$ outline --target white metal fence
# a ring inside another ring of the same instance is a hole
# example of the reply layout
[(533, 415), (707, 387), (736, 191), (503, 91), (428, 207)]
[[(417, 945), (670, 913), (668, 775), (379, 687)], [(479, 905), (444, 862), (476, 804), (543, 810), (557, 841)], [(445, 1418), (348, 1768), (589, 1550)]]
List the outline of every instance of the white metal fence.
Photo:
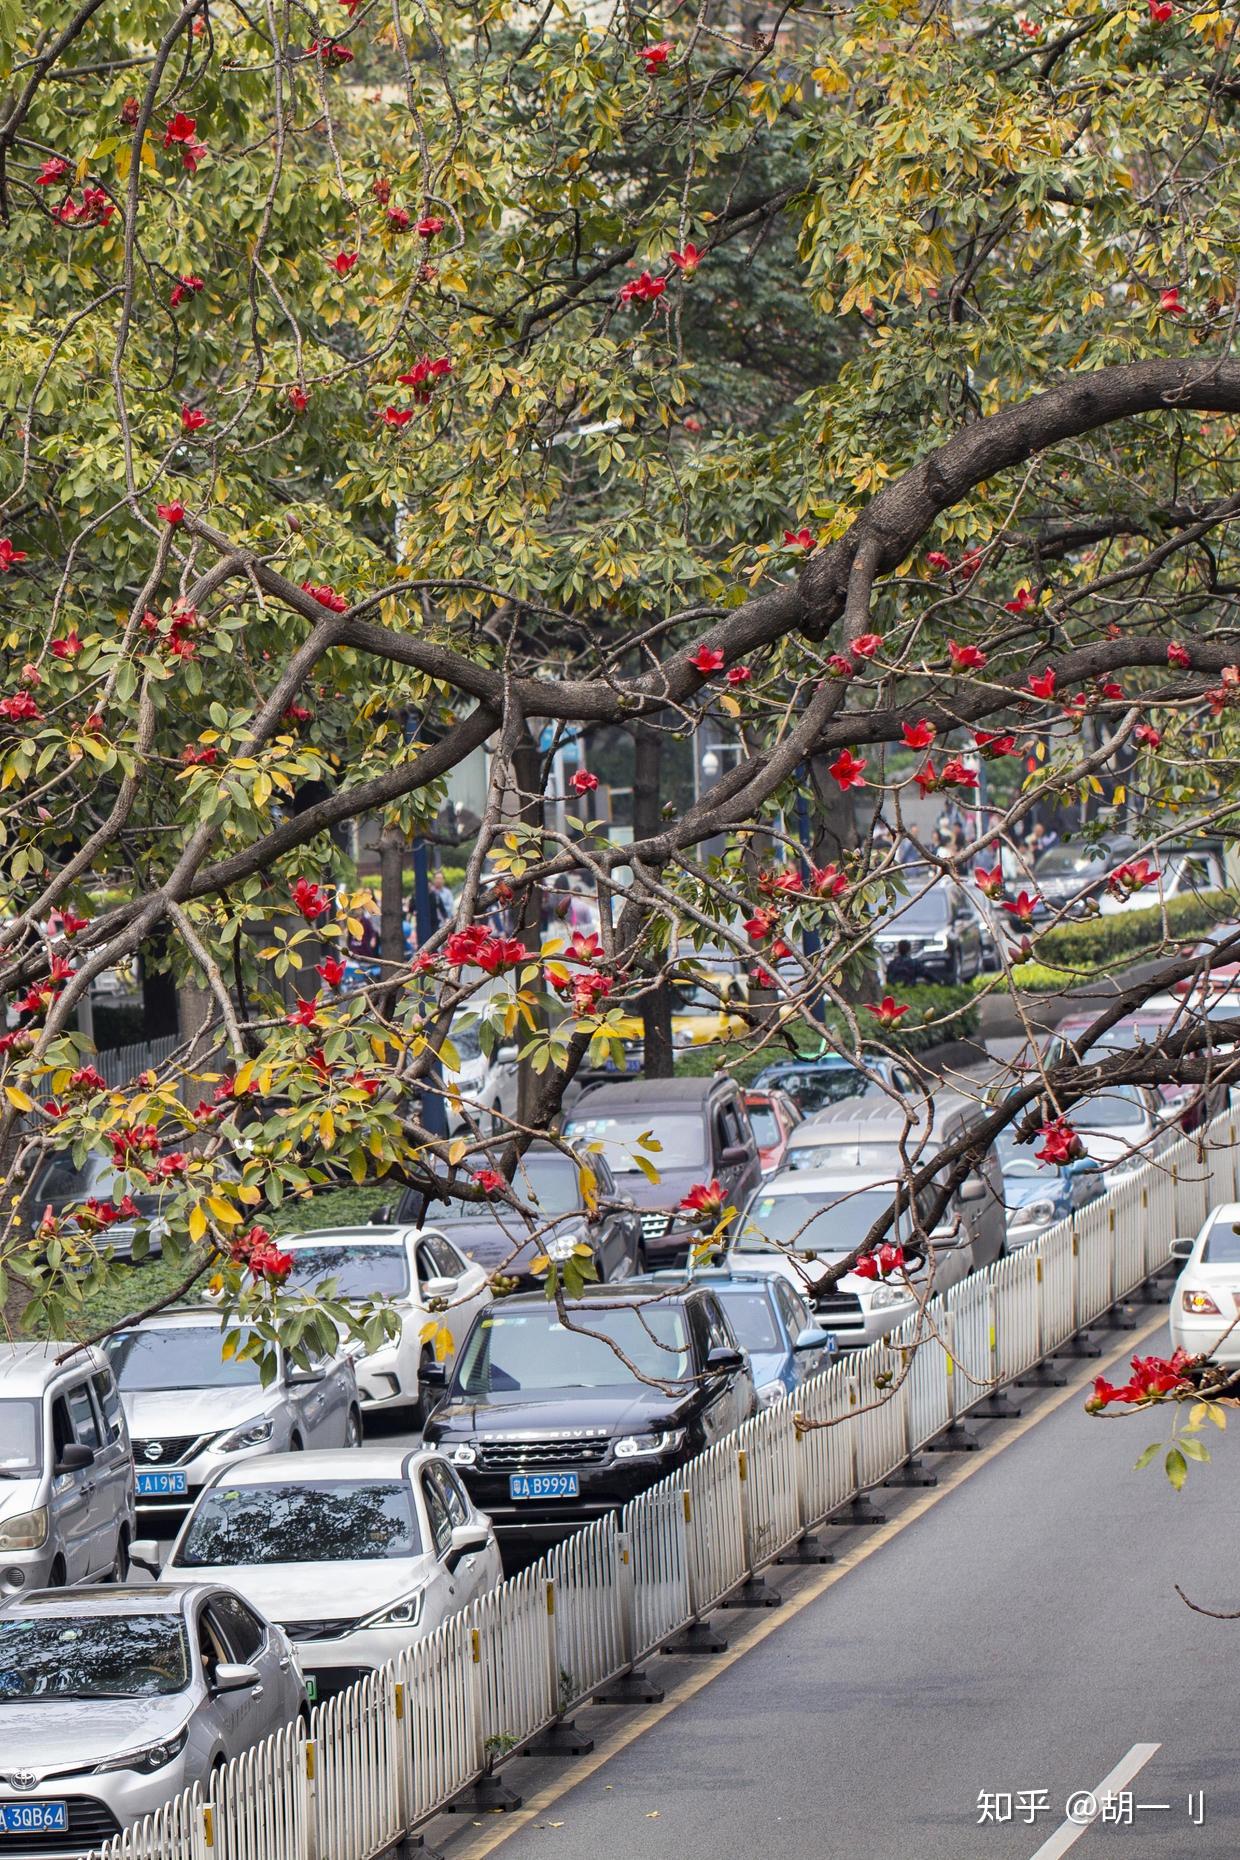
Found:
[[(540, 1731), (692, 1623), (848, 1501), (895, 1473), (919, 1448), (965, 1416), (999, 1384), (1031, 1368), (1168, 1261), (1171, 1238), (1196, 1232), (1213, 1202), (1237, 1198), (1237, 1114), (1226, 1112), (1201, 1136), (1181, 1139), (1100, 1200), (1026, 1249), (959, 1284), (880, 1343), (844, 1359), (612, 1516), (585, 1529), (383, 1669), (313, 1712), (310, 1726), (286, 1729), (104, 1847), (104, 1860), (369, 1860), (411, 1833)], [(796, 1415), (827, 1426), (797, 1427)]]

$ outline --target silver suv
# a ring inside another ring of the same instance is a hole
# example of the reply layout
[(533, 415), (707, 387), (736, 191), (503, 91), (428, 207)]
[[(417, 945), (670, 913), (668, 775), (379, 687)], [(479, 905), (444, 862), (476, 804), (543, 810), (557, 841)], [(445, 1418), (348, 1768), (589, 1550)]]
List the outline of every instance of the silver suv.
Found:
[(214, 1583), (185, 1586), (98, 1587), (35, 1594), (0, 1609), (0, 1850), (29, 1857), (83, 1855), (196, 1782), (207, 1783), (213, 1769), (307, 1712), (305, 1688), (286, 1634), (230, 1589)]
[(189, 1308), (167, 1312), (115, 1334), (105, 1345), (133, 1439), (138, 1504), (146, 1534), (174, 1536), (195, 1497), (214, 1473), (247, 1458), (290, 1450), (361, 1446), (362, 1419), (352, 1356), (343, 1349), (307, 1369), (296, 1368), (279, 1352), (275, 1379), (264, 1389), (255, 1360), (224, 1356), (220, 1313), (215, 1309)]
[(0, 1347), (0, 1602), (40, 1587), (55, 1587), (108, 1575), (122, 1580), (128, 1571), (129, 1547), (135, 1532), (134, 1473), (125, 1417), (110, 1368), (99, 1352), (65, 1343), (16, 1343)]

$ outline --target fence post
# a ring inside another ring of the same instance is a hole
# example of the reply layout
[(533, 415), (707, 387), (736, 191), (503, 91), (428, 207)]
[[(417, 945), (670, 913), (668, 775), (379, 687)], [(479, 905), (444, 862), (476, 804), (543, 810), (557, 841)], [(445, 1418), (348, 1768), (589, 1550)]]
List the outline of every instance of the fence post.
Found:
[(724, 1608), (745, 1607), (776, 1607), (781, 1605), (783, 1597), (768, 1585), (756, 1572), (757, 1555), (753, 1525), (751, 1484), (749, 1478), (749, 1458), (747, 1448), (738, 1448), (736, 1454), (738, 1481), (737, 1493), (745, 1570), (745, 1579), (739, 1589), (721, 1603)]
[[(391, 1700), (394, 1722), (394, 1740), (397, 1752), (396, 1798), (398, 1823), (402, 1837), (407, 1836), (411, 1826), (413, 1794), (412, 1781), (412, 1754), (411, 1741), (406, 1728), (407, 1704), (405, 1682), (398, 1680), (393, 1683)], [(317, 1854), (309, 1860), (319, 1860)]]
[(307, 1860), (321, 1860), (322, 1848), (319, 1824), (317, 1770), (317, 1739), (308, 1736), (302, 1748), (305, 1810), (304, 1822), (306, 1833), (305, 1844)]

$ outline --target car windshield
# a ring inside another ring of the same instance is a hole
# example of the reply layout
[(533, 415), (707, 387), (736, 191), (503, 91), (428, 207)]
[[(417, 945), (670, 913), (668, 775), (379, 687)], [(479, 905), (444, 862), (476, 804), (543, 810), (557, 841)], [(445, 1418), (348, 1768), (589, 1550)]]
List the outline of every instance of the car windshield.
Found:
[(635, 1375), (666, 1381), (684, 1378), (689, 1372), (688, 1338), (682, 1310), (653, 1300), (639, 1307), (573, 1310), (569, 1328), (552, 1309), (497, 1310), (482, 1317), (467, 1342), (456, 1379), (455, 1393), (476, 1398), (490, 1394), (622, 1387), (632, 1383)]
[[(903, 1166), (899, 1145), (890, 1141), (868, 1141), (844, 1137), (837, 1133), (815, 1140), (799, 1132), (790, 1141), (783, 1165), (786, 1169), (854, 1170), (870, 1174), (890, 1174), (894, 1179)], [(910, 1160), (916, 1157), (916, 1143), (911, 1136), (908, 1147)]]
[(119, 1332), (103, 1345), (119, 1389), (128, 1393), (259, 1386), (260, 1370), (256, 1360), (222, 1357), (225, 1334), (219, 1325), (151, 1326)]
[(1210, 1229), (1201, 1256), (1203, 1263), (1220, 1264), (1240, 1264), (1240, 1224), (1229, 1220), (1217, 1220)]
[[(581, 1209), (582, 1203), (577, 1164), (559, 1152), (526, 1153), (514, 1176), (514, 1188), (521, 1198), (534, 1204), (545, 1214), (562, 1214)], [(435, 1204), (431, 1217), (436, 1224), (484, 1220), (493, 1224), (498, 1216), (496, 1206), (480, 1208), (477, 1203), (464, 1203), (454, 1200), (445, 1207)]]
[(775, 1324), (766, 1292), (760, 1291), (721, 1290), (719, 1294), (725, 1313), (741, 1347), (750, 1352), (774, 1352), (783, 1347)]
[(39, 1471), (41, 1426), (40, 1405), (36, 1400), (21, 1398), (0, 1398), (0, 1475), (18, 1476), (33, 1475)]
[(450, 1043), (455, 1047), (458, 1058), (464, 1063), (477, 1059), (482, 1052), (478, 1023), (474, 1021), (458, 1023), (451, 1028), (449, 1035)]
[(768, 1252), (767, 1241), (788, 1245), (799, 1251), (815, 1251), (836, 1256), (849, 1252), (863, 1240), (875, 1221), (890, 1210), (893, 1197), (890, 1187), (850, 1193), (845, 1199), (839, 1191), (822, 1191), (811, 1194), (792, 1193), (779, 1195), (760, 1193), (751, 1204), (734, 1244), (734, 1250), (745, 1254)]
[(779, 1142), (781, 1135), (781, 1128), (774, 1111), (769, 1104), (750, 1101), (747, 1106), (751, 1123), (757, 1143), (762, 1148), (774, 1146)]
[(202, 1497), (174, 1559), (176, 1567), (213, 1567), (378, 1560), (419, 1554), (423, 1545), (411, 1494), (403, 1479), (378, 1480), (371, 1478), (241, 1486), (222, 1483), (212, 1488)]
[(830, 1105), (866, 1095), (878, 1089), (877, 1085), (858, 1068), (845, 1062), (840, 1064), (814, 1065), (783, 1070), (769, 1082), (788, 1092), (804, 1116), (809, 1116)]
[(936, 885), (922, 891), (916, 891), (906, 899), (898, 901), (887, 908), (882, 917), (880, 928), (897, 931), (905, 929), (935, 929), (943, 927), (950, 921), (952, 906), (951, 895), (944, 886)]
[(1084, 882), (1103, 871), (1111, 860), (1112, 855), (1109, 850), (1100, 847), (1088, 849), (1064, 846), (1050, 849), (1035, 861), (1039, 881), (1048, 878), (1079, 878)]
[(1069, 1111), (1069, 1120), (1076, 1128), (1084, 1130), (1103, 1130), (1119, 1126), (1137, 1126), (1144, 1122), (1147, 1114), (1145, 1104), (1135, 1088), (1117, 1086), (1111, 1091), (1079, 1102)]
[(152, 1613), (57, 1614), (0, 1614), (0, 1699), (54, 1700), (67, 1697), (136, 1698), (175, 1695), (188, 1685), (189, 1659), (184, 1627), (180, 1615)]
[[(704, 1121), (700, 1114), (670, 1113), (657, 1110), (643, 1114), (637, 1111), (615, 1115), (581, 1116), (572, 1118), (566, 1126), (566, 1136), (577, 1145), (600, 1142), (613, 1173), (636, 1173), (640, 1167), (631, 1154), (636, 1151), (658, 1171), (703, 1167), (706, 1162)], [(644, 1136), (652, 1136), (661, 1147), (653, 1150), (639, 1141)]]
[(995, 1137), (995, 1148), (1003, 1175), (1015, 1177), (1030, 1177), (1042, 1175), (1051, 1178), (1058, 1177), (1060, 1171), (1057, 1165), (1040, 1162), (1035, 1153), (1037, 1145), (1037, 1138), (1025, 1143), (1018, 1143), (1011, 1128), (1007, 1127)]
[(403, 1246), (370, 1244), (317, 1244), (292, 1247), (293, 1266), (287, 1285), (294, 1290), (311, 1291), (327, 1280), (335, 1280), (335, 1296), (346, 1299), (400, 1297), (408, 1293), (410, 1281), (408, 1256)]
[(126, 1188), (124, 1177), (113, 1169), (107, 1157), (89, 1155), (80, 1166), (67, 1153), (50, 1160), (36, 1180), (31, 1203), (40, 1210), (48, 1204), (82, 1200), (89, 1196), (119, 1204), (127, 1192), (142, 1215), (151, 1215), (157, 1212), (162, 1198), (159, 1194), (142, 1192), (132, 1187)]

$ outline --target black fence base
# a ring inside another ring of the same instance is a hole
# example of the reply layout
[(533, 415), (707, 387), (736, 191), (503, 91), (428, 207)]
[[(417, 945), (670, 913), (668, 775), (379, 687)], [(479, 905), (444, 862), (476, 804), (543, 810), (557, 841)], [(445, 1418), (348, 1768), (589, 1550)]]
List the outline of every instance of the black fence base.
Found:
[(1099, 1321), (1104, 1328), (1114, 1331), (1132, 1331), (1138, 1328), (1139, 1320), (1126, 1302), (1113, 1306)]
[(997, 1390), (971, 1411), (977, 1418), (994, 1419), (1009, 1419), (1018, 1418), (1023, 1410), (1001, 1390)]
[(645, 1670), (635, 1669), (609, 1682), (604, 1688), (594, 1694), (594, 1699), (597, 1704), (622, 1706), (638, 1704), (652, 1704), (662, 1702), (665, 1696), (664, 1688), (649, 1677)]
[(1083, 1329), (1056, 1350), (1056, 1355), (1079, 1359), (1095, 1358), (1103, 1355), (1102, 1346), (1092, 1334), (1091, 1329)]
[(876, 1509), (867, 1493), (860, 1493), (824, 1521), (833, 1526), (849, 1528), (877, 1526), (887, 1522), (887, 1514)]
[(430, 1846), (425, 1836), (418, 1835), (406, 1837), (391, 1850), (391, 1860), (446, 1860), (441, 1851)]
[(532, 1753), (580, 1756), (590, 1753), (594, 1748), (594, 1739), (579, 1731), (572, 1720), (560, 1720), (543, 1731), (528, 1748)]
[(522, 1807), (523, 1797), (492, 1773), (486, 1773), (469, 1788), (449, 1803), (443, 1812), (458, 1814), (501, 1812), (512, 1812)]
[(1049, 1357), (1033, 1365), (1014, 1379), (1014, 1386), (1018, 1388), (1045, 1388), (1066, 1386), (1069, 1378), (1060, 1369), (1053, 1357)]
[(923, 1451), (934, 1453), (959, 1452), (971, 1452), (980, 1450), (982, 1443), (979, 1438), (960, 1422), (953, 1422), (942, 1432), (926, 1443)]
[(741, 1587), (723, 1601), (721, 1606), (726, 1609), (755, 1607), (760, 1608), (774, 1608), (782, 1605), (784, 1597), (760, 1577), (750, 1577)]
[(882, 1482), (885, 1487), (899, 1488), (908, 1487), (932, 1487), (938, 1484), (938, 1475), (929, 1469), (918, 1456), (913, 1456)]
[(835, 1562), (834, 1553), (825, 1546), (820, 1538), (812, 1534), (806, 1534), (788, 1547), (775, 1558), (776, 1563), (782, 1565), (795, 1565), (824, 1564)]
[(660, 1650), (667, 1654), (702, 1653), (715, 1653), (727, 1651), (728, 1639), (705, 1621), (692, 1622)]

